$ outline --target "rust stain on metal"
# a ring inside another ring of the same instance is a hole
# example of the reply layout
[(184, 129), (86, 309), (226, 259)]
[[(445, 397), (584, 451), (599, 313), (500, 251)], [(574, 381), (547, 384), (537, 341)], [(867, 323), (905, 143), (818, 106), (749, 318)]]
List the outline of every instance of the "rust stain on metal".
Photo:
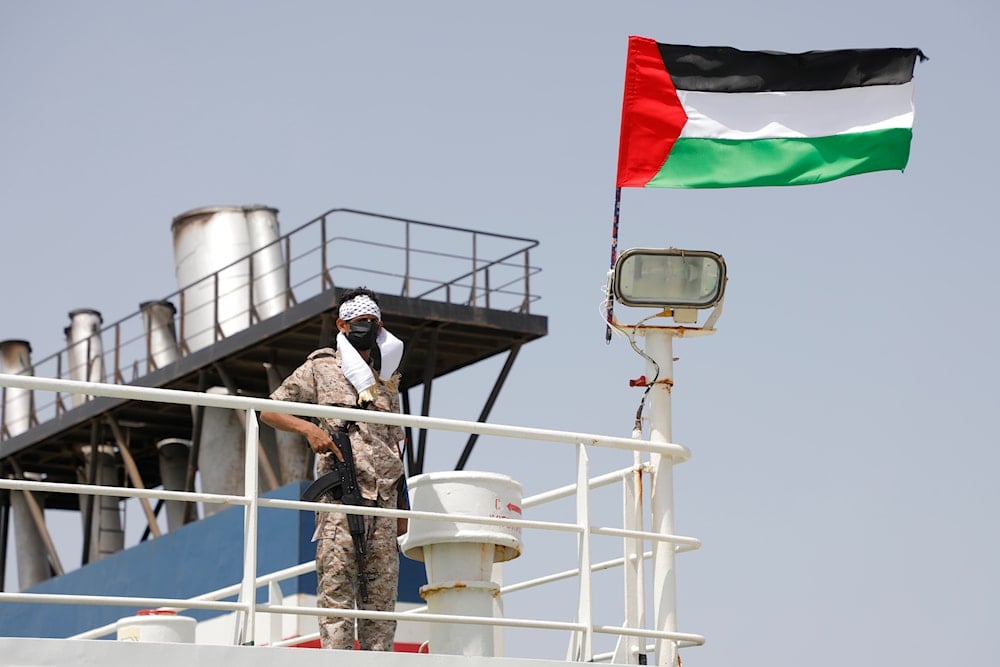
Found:
[(428, 595), (432, 595), (437, 592), (468, 588), (468, 584), (458, 581), (456, 582), (452, 582), (448, 584), (436, 585), (428, 585), (421, 588), (421, 595), (426, 598)]

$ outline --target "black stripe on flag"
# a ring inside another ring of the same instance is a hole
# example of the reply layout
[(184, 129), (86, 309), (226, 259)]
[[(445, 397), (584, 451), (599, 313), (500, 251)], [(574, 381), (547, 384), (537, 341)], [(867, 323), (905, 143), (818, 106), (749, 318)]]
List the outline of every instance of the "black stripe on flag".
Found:
[(914, 48), (853, 49), (807, 52), (795, 54), (771, 51), (744, 51), (730, 47), (705, 47), (663, 44), (657, 44), (666, 69), (678, 90), (710, 92), (750, 92), (828, 90), (862, 86), (903, 84), (912, 79), (916, 58), (927, 60), (921, 50)]

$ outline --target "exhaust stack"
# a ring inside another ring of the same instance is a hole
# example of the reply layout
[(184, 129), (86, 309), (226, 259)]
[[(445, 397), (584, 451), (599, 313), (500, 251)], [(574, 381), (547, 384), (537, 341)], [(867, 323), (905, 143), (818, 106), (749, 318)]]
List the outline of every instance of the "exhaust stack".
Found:
[[(32, 492), (30, 497), (25, 491), (12, 491), (10, 500), (12, 509), (17, 560), (18, 589), (23, 591), (51, 577), (51, 571), (43, 538), (45, 493)], [(35, 424), (33, 391), (18, 388), (6, 387), (3, 394), (2, 427), (9, 437), (14, 437), (26, 431)], [(26, 340), (8, 340), (0, 342), (0, 373), (34, 375), (30, 359), (31, 346)], [(35, 473), (25, 472), (25, 478), (38, 481), (42, 478)], [(35, 516), (37, 510), (42, 517)], [(40, 517), (42, 522), (41, 527), (38, 522)]]
[[(121, 521), (120, 498), (111, 496), (80, 495), (81, 516), (86, 530), (88, 520), (90, 525), (89, 542), (89, 549), (86, 563), (92, 562), (120, 551), (124, 548), (124, 533)], [(95, 484), (101, 486), (121, 486), (116, 458), (116, 448), (110, 445), (97, 446), (97, 455), (94, 456), (92, 447), (88, 445), (81, 447), (86, 463), (85, 467), (78, 470), (78, 481), (82, 484), (89, 484), (90, 466), (96, 466), (93, 479)], [(87, 516), (86, 508), (90, 508), (90, 517)]]
[[(3, 392), (2, 427), (9, 437), (14, 437), (29, 429), (35, 422), (33, 391), (11, 387), (6, 387)], [(0, 342), (0, 372), (12, 374), (34, 375), (30, 359), (31, 348), (29, 342), (21, 340), (8, 340)]]
[[(170, 491), (185, 491), (188, 463), (192, 444), (191, 440), (176, 438), (168, 438), (156, 442), (159, 455), (160, 472), (163, 488)], [(182, 501), (166, 501), (165, 505), (168, 531), (172, 532), (185, 524), (186, 503)]]
[(285, 308), (288, 287), (282, 248), (279, 241), (277, 209), (265, 206), (247, 206), (217, 206), (198, 208), (175, 217), (172, 223), (176, 275), (181, 296), (180, 344), (190, 353), (246, 328), (255, 322), (282, 312)]
[(176, 333), (175, 324), (176, 307), (168, 301), (148, 301), (140, 304), (147, 344), (147, 372), (152, 372), (175, 362), (179, 356), (179, 350)]
[[(100, 333), (102, 321), (101, 312), (90, 309), (78, 309), (69, 312), (71, 324), (64, 329), (66, 337), (69, 368), (69, 378), (77, 381), (104, 382), (103, 349)], [(81, 405), (93, 397), (80, 394), (72, 394), (72, 403), (74, 407)]]

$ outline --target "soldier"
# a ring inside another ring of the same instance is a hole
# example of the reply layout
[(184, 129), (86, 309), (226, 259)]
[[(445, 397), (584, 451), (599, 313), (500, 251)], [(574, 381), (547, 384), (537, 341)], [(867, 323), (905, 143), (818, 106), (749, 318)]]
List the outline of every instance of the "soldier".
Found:
[[(343, 292), (338, 304), (337, 347), (317, 349), (270, 395), (271, 399), (399, 413), (400, 407), (398, 388), (400, 376), (396, 371), (402, 357), (403, 343), (382, 327), (377, 294), (364, 287)], [(317, 512), (315, 529), (318, 607), (327, 608), (393, 611), (397, 595), (399, 564), (397, 535), (406, 531), (405, 520), (368, 516), (363, 517), (367, 549), (358, 557), (346, 514), (341, 512)], [(311, 420), (265, 410), (259, 418), (271, 427), (303, 435), (317, 456), (317, 477), (334, 470), (334, 458), (344, 460), (330, 433), (337, 430), (346, 431), (353, 451), (355, 474), (363, 505), (389, 508), (406, 507), (404, 472), (399, 444), (404, 438), (402, 427), (324, 418), (322, 427)], [(357, 640), (361, 650), (393, 650), (396, 621), (357, 619)], [(322, 647), (353, 650), (355, 643), (355, 620), (350, 618), (321, 616), (319, 621)], [(360, 598), (357, 576), (365, 577), (367, 602)], [(322, 502), (334, 502), (331, 491), (322, 496)], [(358, 573), (358, 560), (363, 562), (363, 572)]]

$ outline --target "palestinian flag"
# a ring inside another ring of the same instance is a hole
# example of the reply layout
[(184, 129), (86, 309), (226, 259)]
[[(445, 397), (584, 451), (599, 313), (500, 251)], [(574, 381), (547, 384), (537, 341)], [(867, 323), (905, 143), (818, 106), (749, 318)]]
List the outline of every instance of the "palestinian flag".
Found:
[(864, 172), (904, 169), (909, 156), (914, 112), (912, 79), (916, 58), (926, 59), (921, 50), (900, 48), (814, 51), (799, 54), (743, 51), (734, 48), (667, 45), (642, 37), (629, 37), (622, 115), (617, 187), (706, 188), (814, 184)]

